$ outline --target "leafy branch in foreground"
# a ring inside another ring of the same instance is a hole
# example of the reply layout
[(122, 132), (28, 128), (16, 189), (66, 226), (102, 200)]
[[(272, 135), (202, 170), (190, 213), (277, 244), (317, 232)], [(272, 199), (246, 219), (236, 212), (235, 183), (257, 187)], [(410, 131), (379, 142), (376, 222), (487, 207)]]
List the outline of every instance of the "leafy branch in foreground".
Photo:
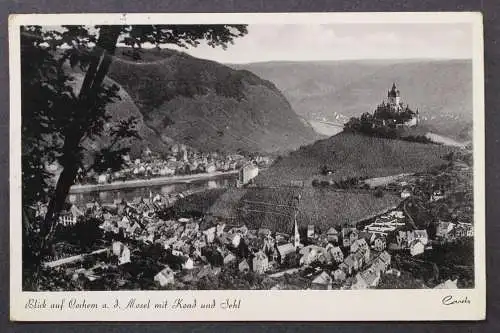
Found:
[[(123, 162), (122, 156), (130, 149), (121, 143), (131, 138), (137, 138), (135, 120), (131, 119), (113, 125), (105, 107), (119, 99), (117, 86), (105, 82), (117, 45), (121, 43), (129, 46), (136, 58), (140, 58), (140, 49), (145, 44), (157, 46), (171, 44), (183, 47), (194, 47), (205, 41), (209, 46), (226, 48), (236, 38), (244, 36), (247, 32), (246, 25), (149, 25), (127, 26), (64, 26), (60, 29), (49, 29), (38, 26), (21, 26), (22, 124), (23, 208), (30, 207), (41, 201), (48, 201), (48, 208), (40, 228), (30, 228), (30, 214), (23, 214), (25, 230), (36, 232), (42, 243), (37, 247), (41, 254), (48, 249), (55, 225), (64, 206), (70, 188), (80, 169), (100, 171), (120, 168)], [(85, 161), (91, 149), (85, 149), (85, 145), (106, 135), (111, 142), (91, 156), (92, 162)], [(86, 74), (79, 90), (77, 83), (69, 73), (78, 69)], [(54, 185), (53, 174), (46, 169), (52, 165), (60, 165), (60, 172)], [(36, 239), (32, 234), (25, 238)]]

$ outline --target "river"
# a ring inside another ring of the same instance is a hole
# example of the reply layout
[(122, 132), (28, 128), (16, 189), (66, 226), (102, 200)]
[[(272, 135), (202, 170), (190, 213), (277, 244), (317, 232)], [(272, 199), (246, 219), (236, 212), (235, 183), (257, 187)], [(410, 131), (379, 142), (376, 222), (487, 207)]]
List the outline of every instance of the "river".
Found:
[(79, 205), (84, 205), (89, 202), (96, 200), (101, 203), (112, 203), (116, 199), (123, 199), (131, 201), (136, 197), (149, 197), (151, 192), (153, 196), (159, 193), (162, 194), (172, 194), (190, 190), (197, 191), (217, 188), (234, 187), (236, 184), (237, 174), (230, 174), (226, 175), (219, 175), (214, 177), (197, 180), (173, 182), (161, 185), (147, 185), (139, 187), (106, 190), (92, 191), (81, 193), (75, 193), (68, 195), (69, 202)]

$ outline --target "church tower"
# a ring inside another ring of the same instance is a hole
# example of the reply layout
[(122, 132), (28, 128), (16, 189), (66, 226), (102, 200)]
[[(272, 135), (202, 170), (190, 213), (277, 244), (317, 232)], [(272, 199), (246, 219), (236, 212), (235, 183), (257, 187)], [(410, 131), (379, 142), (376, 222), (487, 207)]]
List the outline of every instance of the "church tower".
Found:
[(300, 246), (300, 236), (297, 223), (296, 216), (294, 219), (294, 240), (293, 244), (295, 248), (301, 247)]
[(296, 201), (296, 205), (294, 215), (294, 233), (293, 244), (295, 248), (297, 248), (301, 247), (300, 240), (300, 235), (297, 222), (297, 217), (299, 210), (299, 205), (301, 197), (301, 195), (299, 194), (295, 197)]
[(388, 91), (388, 102), (390, 106), (396, 109), (400, 109), (401, 107), (401, 101), (400, 92), (396, 87), (395, 83), (393, 83), (391, 90)]

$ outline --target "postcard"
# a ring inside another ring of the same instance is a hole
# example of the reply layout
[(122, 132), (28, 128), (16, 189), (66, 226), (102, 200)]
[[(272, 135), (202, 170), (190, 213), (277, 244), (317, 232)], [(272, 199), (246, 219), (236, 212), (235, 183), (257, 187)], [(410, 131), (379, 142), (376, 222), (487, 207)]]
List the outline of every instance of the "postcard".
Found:
[(10, 251), (10, 319), (16, 321), (327, 321), (482, 320), (486, 318), (483, 28), (481, 13), (432, 13), (31, 14), (12, 15), (9, 20), (10, 70)]

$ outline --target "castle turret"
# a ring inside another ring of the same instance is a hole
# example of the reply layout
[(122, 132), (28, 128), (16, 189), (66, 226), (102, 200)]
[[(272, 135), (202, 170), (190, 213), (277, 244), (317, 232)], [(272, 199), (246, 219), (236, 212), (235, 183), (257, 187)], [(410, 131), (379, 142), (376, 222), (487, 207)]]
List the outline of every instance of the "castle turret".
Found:
[(400, 99), (400, 92), (397, 88), (394, 82), (391, 89), (391, 90), (388, 91), (388, 102), (391, 106), (399, 109), (400, 107), (401, 100)]

